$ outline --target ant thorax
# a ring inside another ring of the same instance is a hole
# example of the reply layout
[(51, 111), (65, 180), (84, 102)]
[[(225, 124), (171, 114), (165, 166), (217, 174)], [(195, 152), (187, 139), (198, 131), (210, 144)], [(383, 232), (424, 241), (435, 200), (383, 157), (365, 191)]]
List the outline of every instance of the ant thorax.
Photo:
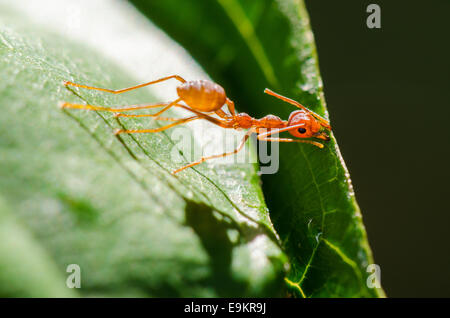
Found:
[(281, 119), (280, 117), (273, 115), (270, 114), (260, 119), (256, 120), (255, 125), (259, 127), (266, 128), (283, 128), (287, 126), (287, 122)]
[(238, 128), (245, 129), (251, 128), (253, 126), (253, 122), (254, 120), (251, 116), (246, 113), (238, 113), (234, 118), (234, 123), (233, 128), (238, 129)]

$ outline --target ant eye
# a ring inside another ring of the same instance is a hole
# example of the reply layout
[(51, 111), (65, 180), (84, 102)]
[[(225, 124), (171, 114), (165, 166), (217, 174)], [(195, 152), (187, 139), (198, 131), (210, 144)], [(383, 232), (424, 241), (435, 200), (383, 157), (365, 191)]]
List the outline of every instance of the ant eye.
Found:
[(298, 127), (298, 132), (302, 134), (304, 134), (306, 131), (306, 129), (302, 127), (300, 127), (299, 129)]

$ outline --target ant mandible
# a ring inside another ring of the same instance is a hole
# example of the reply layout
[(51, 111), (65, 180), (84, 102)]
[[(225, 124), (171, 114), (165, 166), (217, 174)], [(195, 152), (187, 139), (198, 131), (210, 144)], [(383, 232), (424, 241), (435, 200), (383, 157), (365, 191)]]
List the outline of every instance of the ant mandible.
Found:
[[(123, 89), (116, 90), (94, 87), (78, 84), (68, 81), (63, 82), (65, 86), (72, 86), (118, 94), (171, 79), (175, 79), (181, 82), (177, 89), (178, 98), (170, 103), (163, 103), (148, 105), (132, 105), (119, 108), (113, 108), (64, 102), (60, 104), (60, 108), (84, 109), (114, 112), (116, 117), (153, 117), (157, 120), (173, 121), (173, 123), (154, 129), (130, 130), (116, 130), (114, 134), (131, 133), (150, 133), (159, 132), (175, 126), (199, 119), (204, 119), (223, 128), (240, 129), (248, 129), (240, 144), (234, 151), (202, 158), (172, 172), (173, 175), (185, 169), (198, 165), (207, 160), (223, 157), (237, 153), (244, 147), (245, 143), (252, 133), (256, 133), (259, 140), (277, 142), (297, 142), (308, 143), (323, 149), (323, 144), (312, 140), (308, 140), (304, 138), (316, 138), (327, 141), (330, 139), (326, 131), (331, 131), (331, 127), (328, 121), (314, 112), (308, 109), (296, 101), (276, 93), (266, 88), (264, 92), (291, 104), (301, 109), (292, 112), (287, 121), (273, 115), (268, 115), (259, 119), (254, 118), (245, 113), (236, 113), (234, 103), (227, 97), (224, 89), (219, 85), (207, 80), (198, 80), (188, 81), (177, 75), (173, 75), (164, 78)], [(196, 115), (180, 119), (159, 116), (172, 107), (178, 107), (188, 110)], [(164, 107), (155, 114), (121, 114), (125, 112), (140, 109), (160, 108)], [(291, 135), (300, 139), (269, 137), (273, 134), (288, 131)], [(220, 117), (218, 119), (206, 113), (214, 113)], [(222, 109), (225, 104), (228, 108), (229, 114)], [(186, 105), (180, 104), (183, 101)]]

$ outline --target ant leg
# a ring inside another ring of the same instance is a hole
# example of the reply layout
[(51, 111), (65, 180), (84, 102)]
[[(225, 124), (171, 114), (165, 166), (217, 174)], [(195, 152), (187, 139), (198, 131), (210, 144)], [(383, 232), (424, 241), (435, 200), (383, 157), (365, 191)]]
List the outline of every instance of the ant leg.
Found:
[(173, 123), (168, 125), (153, 129), (132, 130), (127, 130), (119, 129), (115, 131), (115, 135), (126, 133), (130, 134), (131, 133), (153, 133), (160, 132), (175, 126), (189, 122), (195, 120), (199, 118), (198, 116), (194, 116), (186, 118), (177, 120)]
[(235, 114), (236, 116), (235, 111), (235, 106), (233, 101), (228, 98), (226, 100), (227, 107), (228, 105), (228, 109), (234, 118)]
[(122, 108), (112, 108), (100, 106), (87, 105), (79, 104), (74, 104), (66, 102), (61, 103), (59, 107), (64, 108), (83, 109), (116, 112), (132, 111), (133, 110), (155, 108), (159, 107), (166, 106), (163, 110), (155, 114), (151, 114), (147, 115), (144, 114), (139, 116), (135, 115), (129, 115), (125, 116), (122, 114), (116, 114), (117, 117), (157, 117), (169, 108), (172, 107), (179, 107), (189, 111), (206, 120), (221, 127), (226, 128), (231, 128), (228, 121), (220, 120), (203, 113), (195, 110), (189, 107), (178, 103), (182, 99), (178, 99), (173, 102), (149, 105), (141, 105), (129, 106)]
[[(175, 122), (183, 119), (178, 118), (164, 117), (157, 117), (153, 119), (156, 120), (167, 121), (171, 121)], [(201, 119), (201, 117), (197, 116), (192, 116), (192, 120)], [(191, 121), (190, 119), (189, 121)]]
[(258, 135), (258, 140), (276, 142), (295, 142), (306, 143), (314, 145), (320, 148), (321, 148), (325, 147), (320, 143), (314, 141), (308, 140), (295, 139), (287, 138), (283, 138), (265, 137), (261, 137), (261, 139)]
[(262, 128), (257, 128), (258, 133), (258, 137), (264, 138), (273, 134), (283, 132), (290, 130), (296, 129), (301, 127), (305, 125), (305, 123), (301, 123), (296, 125), (288, 126), (283, 128), (271, 129), (266, 132), (262, 133), (259, 133), (259, 129), (261, 129)]
[(203, 157), (197, 161), (191, 163), (178, 169), (173, 171), (172, 174), (174, 175), (179, 172), (183, 170), (200, 164), (206, 161), (211, 159), (220, 158), (234, 154), (235, 154), (241, 150), (244, 146), (249, 137), (254, 132), (251, 128), (245, 135), (242, 140), (238, 147), (233, 151), (231, 152), (227, 152), (219, 155), (215, 155), (206, 157)]
[(307, 143), (312, 144), (320, 148), (324, 147), (321, 143), (309, 140), (297, 139), (285, 138), (281, 138), (267, 137), (273, 134), (299, 128), (305, 125), (306, 124), (302, 123), (300, 124), (294, 125), (286, 127), (285, 128), (273, 129), (267, 132), (263, 133), (258, 133), (257, 136), (258, 140), (268, 141), (281, 142), (296, 142)]
[(220, 117), (224, 119), (230, 120), (232, 117), (224, 112), (222, 109), (218, 109), (220, 110), (215, 111), (215, 115), (216, 114)]
[(230, 128), (234, 127), (231, 125), (232, 122), (228, 120), (228, 121), (218, 119), (201, 112), (191, 108), (183, 105), (178, 105), (181, 107), (191, 112), (192, 112), (202, 118), (214, 124), (224, 128)]
[[(151, 114), (115, 114), (115, 117), (134, 117), (132, 118), (139, 117), (153, 117), (153, 115)], [(182, 120), (183, 118), (179, 119), (181, 118), (163, 117), (158, 117), (160, 116), (156, 117), (155, 116), (154, 120), (169, 121), (176, 122)], [(200, 119), (203, 117), (198, 116), (195, 116), (195, 119)]]
[(231, 119), (235, 116), (235, 113), (234, 102), (227, 98), (226, 100), (226, 104), (231, 116), (226, 113), (222, 110), (222, 108), (215, 111), (215, 113), (219, 116), (224, 119), (230, 120)]
[(310, 113), (320, 122), (328, 129), (331, 129), (331, 127), (328, 120), (327, 120), (316, 113), (307, 108), (298, 102), (294, 100), (274, 92), (267, 88), (264, 90), (264, 94), (265, 93), (280, 99), (295, 106), (304, 110)]
[(287, 138), (281, 138), (267, 137), (273, 134), (299, 128), (305, 125), (306, 124), (302, 123), (300, 124), (294, 125), (279, 129), (273, 129), (267, 132), (263, 133), (258, 133), (257, 136), (258, 140), (268, 141), (281, 142), (296, 142), (307, 143), (312, 144), (320, 148), (321, 148), (325, 147), (320, 143), (314, 141), (308, 140), (297, 139)]
[(94, 87), (75, 83), (69, 81), (65, 81), (63, 82), (65, 86), (73, 86), (87, 89), (96, 90), (102, 91), (114, 94), (118, 94), (133, 90), (139, 88), (150, 85), (165, 81), (173, 78), (176, 79), (182, 83), (183, 83), (187, 82), (183, 78), (177, 75), (174, 75), (166, 77), (157, 80), (145, 83), (130, 87), (122, 89), (115, 90), (103, 88)]
[[(163, 110), (157, 113), (159, 114), (171, 107), (176, 106), (180, 107), (183, 105), (178, 105), (176, 104), (182, 100), (178, 99), (174, 101), (169, 103), (163, 103), (147, 105), (132, 105), (124, 107), (118, 108), (114, 108), (99, 106), (88, 105), (82, 104), (74, 104), (66, 102), (62, 102), (60, 105), (61, 108), (83, 109), (90, 110), (107, 111), (112, 112), (120, 112), (136, 110), (143, 109), (157, 108), (165, 106)], [(154, 116), (157, 116), (156, 113)]]
[(233, 126), (230, 126), (230, 121), (232, 118), (224, 113), (222, 114), (226, 117), (220, 116), (225, 119), (226, 119), (226, 121), (215, 118), (206, 114), (193, 109), (187, 106), (181, 104), (175, 103), (180, 101), (181, 100), (176, 100), (178, 101), (172, 102), (176, 104), (174, 104), (169, 107), (169, 105), (167, 106), (162, 110), (154, 114), (131, 115), (123, 114), (115, 114), (116, 117), (157, 117), (169, 108), (173, 106), (175, 107), (179, 107), (194, 113), (195, 114), (199, 117), (204, 119), (214, 124), (224, 128), (230, 128)]
[(178, 99), (170, 103), (165, 107), (161, 110), (154, 114), (150, 114), (153, 115), (150, 117), (157, 117), (161, 114), (163, 113), (170, 108), (176, 105), (178, 105), (176, 104), (182, 100), (183, 99), (179, 98)]
[[(139, 117), (154, 117), (154, 115), (152, 114), (125, 114), (118, 113), (114, 114), (114, 117), (130, 117), (134, 118)], [(163, 117), (157, 116), (159, 117), (152, 118), (155, 120), (168, 121), (177, 121), (181, 119), (179, 118), (173, 118)], [(198, 118), (200, 118), (199, 116)]]

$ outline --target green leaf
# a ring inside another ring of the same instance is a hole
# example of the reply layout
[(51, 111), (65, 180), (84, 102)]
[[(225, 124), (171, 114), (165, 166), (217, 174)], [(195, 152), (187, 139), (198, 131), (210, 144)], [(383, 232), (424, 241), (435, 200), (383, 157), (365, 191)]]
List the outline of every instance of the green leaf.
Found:
[[(184, 171), (175, 177), (169, 172), (185, 163), (172, 163), (171, 152), (178, 146), (169, 133), (127, 135), (115, 138), (114, 129), (124, 127), (131, 129), (157, 126), (155, 122), (133, 118), (117, 119), (111, 113), (57, 108), (60, 101), (108, 106), (156, 102), (155, 98), (145, 88), (129, 94), (117, 95), (82, 89), (66, 89), (61, 82), (67, 80), (103, 87), (118, 88), (129, 86), (137, 81), (131, 72), (108, 60), (107, 48), (100, 47), (96, 50), (62, 35), (58, 27), (48, 30), (34, 20), (17, 12), (8, 4), (1, 4), (0, 12), (0, 194), (3, 199), (0, 206), (0, 295), (7, 296), (178, 296), (281, 296), (286, 262), (263, 199), (254, 164), (227, 165), (219, 164), (206, 164)], [(78, 264), (81, 269), (81, 289), (74, 291), (65, 288), (68, 264)], [(128, 8), (120, 11), (137, 33), (148, 25), (134, 23), (140, 16)], [(99, 21), (107, 21), (112, 15), (112, 4), (104, 2), (94, 14)], [(157, 68), (146, 61), (140, 61), (142, 67)], [(186, 60), (184, 53), (179, 51), (177, 62)], [(153, 46), (159, 45), (154, 36), (149, 38)], [(192, 125), (189, 131), (194, 133), (199, 130)], [(218, 137), (225, 137), (220, 129)], [(176, 111), (171, 116), (181, 116)]]
[[(322, 84), (319, 73), (316, 51), (307, 13), (303, 1), (298, 0), (258, 1), (249, 0), (185, 1), (149, 1), (131, 0), (136, 6), (190, 52), (216, 81), (225, 87), (229, 97), (235, 101), (237, 109), (258, 117), (271, 113), (286, 119), (294, 108), (262, 93), (264, 88), (268, 87), (284, 95), (295, 99), (320, 114), (327, 116)], [(263, 176), (263, 190), (276, 230), (280, 236), (284, 250), (290, 259), (291, 270), (285, 279), (291, 293), (300, 297), (373, 297), (384, 296), (382, 289), (370, 288), (365, 284), (370, 273), (365, 270), (373, 260), (359, 208), (356, 202), (350, 178), (334, 137), (322, 150), (306, 144), (280, 144), (279, 171), (275, 174)]]
[(6, 204), (4, 199), (0, 198), (0, 265), (0, 296), (5, 297), (72, 297), (77, 294), (65, 286), (65, 279), (54, 265), (45, 251), (15, 219), (11, 210)]

